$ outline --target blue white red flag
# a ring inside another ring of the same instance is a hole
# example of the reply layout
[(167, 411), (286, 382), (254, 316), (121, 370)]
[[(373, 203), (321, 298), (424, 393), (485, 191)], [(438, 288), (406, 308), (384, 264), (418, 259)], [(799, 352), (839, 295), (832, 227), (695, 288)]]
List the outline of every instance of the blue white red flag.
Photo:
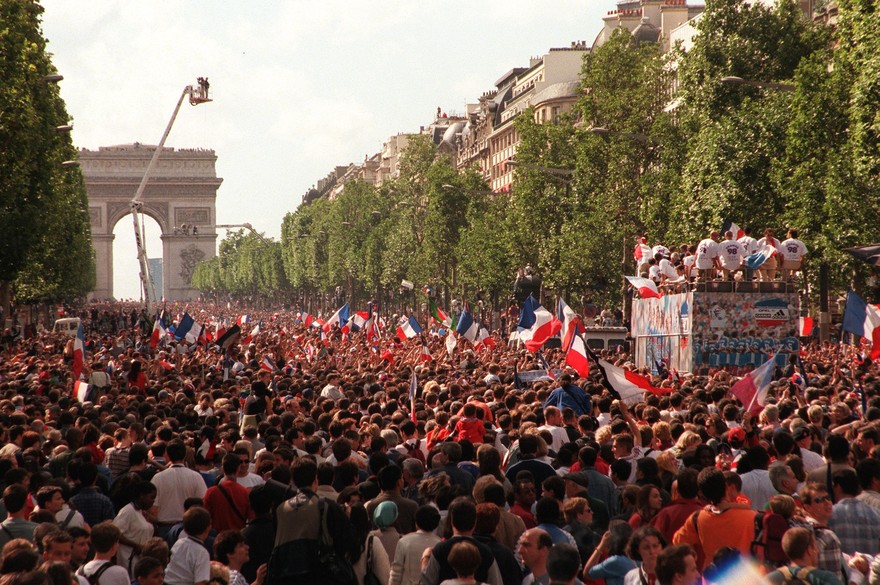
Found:
[(412, 315), (407, 318), (403, 317), (399, 323), (397, 330), (397, 336), (402, 342), (408, 339), (415, 337), (422, 332), (422, 330), (417, 320)]
[(78, 327), (74, 343), (73, 363), (72, 364), (73, 376), (75, 381), (79, 379), (84, 367), (85, 359), (85, 347), (84, 332), (82, 324), (81, 322)]
[(455, 330), (455, 332), (469, 341), (473, 344), (477, 341), (479, 333), (479, 323), (475, 320), (469, 310), (469, 305), (465, 303), (463, 311), (460, 315)]
[(658, 298), (663, 297), (659, 291), (655, 282), (648, 278), (633, 276), (626, 276), (627, 279), (634, 288), (638, 291), (641, 298)]
[(777, 251), (775, 247), (769, 244), (765, 244), (754, 253), (745, 258), (745, 263), (749, 268), (754, 270), (757, 269), (765, 263), (767, 259), (773, 256)]
[(369, 319), (369, 313), (365, 311), (357, 312), (353, 313), (347, 323), (350, 334), (359, 331), (365, 327), (367, 322)]
[(737, 240), (741, 238), (745, 235), (744, 230), (730, 220), (726, 220), (722, 226), (721, 233), (722, 237), (727, 231), (731, 231), (733, 235), (733, 239)]
[(845, 312), (842, 326), (842, 330), (864, 338), (873, 344), (870, 357), (873, 361), (880, 358), (880, 307), (867, 303), (853, 291), (848, 291), (847, 295)]
[(563, 324), (557, 319), (534, 298), (531, 294), (526, 300), (521, 310), (518, 325), (518, 334), (528, 350), (534, 352), (538, 351), (549, 338), (558, 334)]
[(750, 414), (759, 414), (765, 405), (768, 392), (775, 368), (776, 355), (775, 355), (762, 365), (754, 370), (737, 382), (730, 388), (730, 392), (740, 400)]
[(812, 335), (814, 324), (813, 318), (809, 316), (799, 317), (799, 337), (808, 337)]
[(348, 322), (349, 316), (349, 306), (347, 302), (341, 307), (324, 323), (323, 328), (324, 332), (329, 332), (334, 324), (338, 325), (339, 327), (343, 327)]

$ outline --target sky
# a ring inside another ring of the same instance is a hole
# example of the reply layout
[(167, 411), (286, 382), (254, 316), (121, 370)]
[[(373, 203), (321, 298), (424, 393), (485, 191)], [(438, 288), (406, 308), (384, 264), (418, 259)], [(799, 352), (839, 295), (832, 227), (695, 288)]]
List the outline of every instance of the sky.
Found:
[[(279, 238), (283, 215), (296, 209), (304, 193), (335, 167), (359, 162), (380, 150), (384, 141), (394, 134), (415, 132), (432, 121), (438, 106), (448, 113), (461, 113), (510, 68), (527, 66), (530, 58), (579, 40), (592, 44), (602, 25), (601, 16), (616, 6), (616, 0), (387, 0), (382, 2), (273, 0), (255, 2), (203, 0), (124, 2), (120, 0), (43, 0), (43, 32), (62, 80), (61, 93), (74, 124), (73, 141), (79, 149), (132, 143), (157, 144), (184, 87), (207, 75), (214, 101), (194, 108), (184, 105), (165, 144), (171, 148), (211, 148), (217, 153), (217, 175), (224, 179), (216, 200), (217, 224), (248, 222), (268, 237)], [(137, 297), (139, 289), (131, 223), (123, 220), (116, 225), (114, 249), (114, 291), (117, 298)], [(148, 220), (147, 247), (150, 258), (161, 254), (158, 225)]]

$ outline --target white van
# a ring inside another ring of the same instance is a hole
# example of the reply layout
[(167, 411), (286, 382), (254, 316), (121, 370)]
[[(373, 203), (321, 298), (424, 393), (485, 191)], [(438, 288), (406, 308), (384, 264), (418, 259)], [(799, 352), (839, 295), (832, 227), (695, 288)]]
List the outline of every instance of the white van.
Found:
[(57, 333), (65, 333), (70, 336), (75, 336), (81, 323), (81, 318), (63, 318), (55, 321), (53, 328), (53, 331)]

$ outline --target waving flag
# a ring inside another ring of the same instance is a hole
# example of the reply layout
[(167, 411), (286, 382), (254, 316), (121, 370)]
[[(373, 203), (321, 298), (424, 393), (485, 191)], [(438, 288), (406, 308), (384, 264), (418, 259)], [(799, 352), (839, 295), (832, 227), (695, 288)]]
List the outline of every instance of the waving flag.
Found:
[(754, 253), (745, 258), (745, 263), (749, 268), (754, 270), (757, 269), (765, 263), (767, 259), (773, 256), (777, 251), (775, 247), (769, 244), (765, 244)]
[(401, 341), (405, 341), (416, 336), (421, 333), (422, 330), (418, 322), (415, 317), (411, 315), (410, 318), (402, 317), (397, 329), (397, 336)]
[(83, 403), (87, 401), (89, 385), (86, 381), (77, 380), (74, 384), (74, 395), (76, 399), (79, 403)]
[(160, 342), (164, 342), (167, 332), (165, 328), (161, 318), (157, 317), (155, 321), (150, 340), (150, 348), (156, 348)]
[(448, 327), (452, 325), (452, 321), (448, 314), (441, 309), (433, 300), (429, 300), (429, 304), (430, 312), (432, 316), (438, 323), (442, 323)]
[(867, 303), (853, 291), (848, 291), (847, 295), (845, 312), (842, 327), (843, 331), (865, 338), (872, 343), (872, 350), (869, 357), (873, 360), (880, 358), (880, 307)]
[(85, 347), (84, 332), (82, 324), (81, 322), (78, 327), (74, 343), (74, 351), (72, 367), (74, 380), (78, 380), (82, 373), (85, 361)]
[(656, 283), (652, 280), (648, 278), (632, 276), (626, 276), (627, 279), (634, 288), (638, 291), (641, 298), (661, 298), (662, 296), (658, 290)]
[(580, 332), (580, 325), (576, 324), (568, 328), (563, 340), (563, 346), (566, 350), (566, 363), (577, 371), (578, 375), (583, 378), (587, 377), (589, 373), (589, 362), (585, 344)]
[(433, 361), (433, 357), (427, 345), (427, 343), (423, 340), (421, 347), (420, 357), (420, 361), (425, 362)]
[(202, 330), (202, 326), (195, 322), (193, 318), (186, 312), (185, 312), (178, 325), (175, 331), (175, 337), (179, 340), (184, 339), (192, 343), (196, 343), (201, 336)]
[(463, 337), (472, 343), (476, 343), (479, 333), (479, 323), (474, 320), (469, 310), (469, 306), (466, 302), (464, 305), (463, 311), (460, 315), (455, 330), (457, 334)]
[(602, 377), (603, 384), (613, 396), (630, 405), (642, 402), (646, 391), (658, 395), (671, 394), (671, 388), (655, 388), (648, 378), (635, 372), (617, 367), (604, 360), (600, 359), (590, 350), (586, 348), (587, 352), (596, 362)]
[(581, 322), (576, 313), (565, 302), (561, 297), (557, 303), (557, 319), (562, 323), (560, 333), (563, 340), (567, 338), (571, 327), (582, 327)]
[(416, 374), (413, 368), (409, 389), (410, 407), (411, 419), (416, 423), (415, 402), (417, 396), (418, 386), (418, 382)]
[(450, 330), (447, 334), (445, 342), (445, 346), (449, 357), (451, 357), (455, 348), (457, 344), (457, 339), (456, 339), (454, 331)]
[(744, 230), (730, 220), (726, 220), (722, 226), (721, 233), (722, 237), (727, 231), (731, 231), (733, 235), (733, 239), (737, 240), (741, 238), (745, 235)]
[(226, 350), (237, 341), (241, 333), (241, 329), (239, 325), (235, 324), (227, 330), (221, 335), (219, 335), (216, 341), (216, 345)]
[(557, 319), (531, 295), (530, 294), (522, 307), (518, 324), (518, 334), (529, 351), (536, 352), (551, 337), (559, 333), (562, 323)]
[(256, 326), (252, 328), (248, 335), (246, 337), (244, 341), (245, 344), (250, 344), (256, 337), (261, 331), (261, 322), (258, 322)]
[(814, 324), (813, 318), (808, 316), (804, 316), (799, 318), (799, 337), (808, 337), (812, 335)]
[(348, 322), (349, 316), (349, 306), (347, 302), (341, 307), (324, 323), (323, 328), (324, 332), (329, 332), (334, 324), (343, 327)]
[(250, 322), (250, 314), (247, 314), (239, 316), (236, 322), (237, 325), (241, 325), (246, 324)]
[(495, 347), (495, 339), (491, 335), (489, 331), (486, 327), (480, 326), (478, 336), (476, 341), (475, 346), (479, 348), (494, 349)]
[(366, 324), (369, 319), (369, 313), (365, 311), (355, 312), (350, 318), (347, 323), (349, 332), (353, 333), (359, 331), (364, 328)]
[(260, 364), (260, 368), (271, 373), (277, 372), (278, 368), (274, 362), (269, 356), (265, 356)]
[(750, 414), (756, 414), (760, 413), (766, 402), (767, 395), (775, 367), (776, 356), (774, 356), (762, 365), (754, 370), (737, 382), (730, 388), (730, 392), (740, 400)]

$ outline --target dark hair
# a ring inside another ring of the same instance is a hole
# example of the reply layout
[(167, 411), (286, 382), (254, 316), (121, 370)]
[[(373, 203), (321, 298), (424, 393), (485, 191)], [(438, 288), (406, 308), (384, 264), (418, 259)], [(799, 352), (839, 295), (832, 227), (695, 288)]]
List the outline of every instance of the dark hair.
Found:
[(468, 532), (474, 529), (476, 518), (476, 507), (473, 501), (466, 497), (457, 497), (450, 505), (448, 509), (448, 516), (452, 527), (461, 532)]
[(726, 496), (726, 480), (722, 471), (714, 467), (705, 468), (699, 472), (698, 481), (699, 491), (703, 493), (704, 498), (713, 504), (717, 504)]
[(572, 580), (578, 573), (581, 566), (578, 549), (573, 545), (565, 543), (553, 545), (547, 555), (546, 564), (546, 568), (551, 581), (568, 582)]
[(19, 512), (24, 508), (28, 495), (28, 489), (18, 483), (7, 486), (3, 492), (3, 503), (8, 513), (15, 513)]
[(140, 580), (140, 578), (147, 576), (158, 568), (164, 568), (163, 563), (158, 559), (147, 556), (141, 556), (134, 566), (133, 570), (133, 574), (136, 579)]
[(544, 523), (556, 525), (558, 522), (560, 514), (560, 509), (558, 501), (552, 497), (541, 497), (536, 504), (535, 518), (539, 524), (544, 524)]
[(693, 548), (689, 545), (685, 544), (671, 546), (663, 550), (658, 557), (655, 571), (658, 582), (665, 585), (673, 583), (674, 579), (676, 575), (684, 574), (686, 570), (685, 558), (688, 556), (696, 556)]
[(238, 545), (245, 542), (244, 537), (241, 532), (237, 530), (230, 529), (222, 531), (218, 534), (214, 542), (214, 555), (216, 559), (225, 565), (229, 564), (229, 555), (233, 553)]
[(644, 525), (637, 529), (632, 535), (628, 544), (628, 556), (633, 560), (639, 562), (643, 560), (639, 553), (639, 548), (641, 543), (644, 539), (652, 536), (657, 538), (662, 549), (667, 544), (663, 535), (660, 531), (653, 526), (649, 525)]
[(469, 577), (473, 576), (482, 561), (480, 552), (476, 545), (466, 539), (453, 544), (448, 554), (447, 559), (448, 564), (452, 567), (458, 577)]
[(183, 523), (184, 529), (189, 536), (198, 537), (211, 527), (211, 517), (209, 512), (204, 508), (200, 506), (194, 506), (185, 511), (183, 518)]
[(439, 525), (440, 521), (440, 513), (434, 506), (424, 505), (418, 508), (415, 515), (415, 523), (418, 528), (432, 533)]
[(499, 507), (492, 503), (485, 502), (477, 505), (476, 510), (477, 516), (474, 530), (475, 534), (490, 535), (494, 534), (500, 521), (501, 516)]
[(859, 493), (859, 479), (854, 470), (850, 469), (839, 469), (832, 474), (832, 486), (839, 486), (845, 495), (852, 496), (857, 496)]
[(871, 489), (872, 483), (874, 479), (880, 479), (880, 461), (872, 458), (867, 458), (858, 463), (856, 469), (860, 485), (861, 485), (862, 489)]
[(608, 548), (609, 552), (609, 556), (622, 555), (626, 555), (626, 547), (632, 535), (633, 531), (631, 527), (627, 522), (620, 520), (613, 520), (609, 525), (609, 529), (610, 535)]
[(173, 462), (178, 462), (184, 460), (186, 453), (186, 447), (182, 441), (176, 440), (167, 444), (166, 450), (166, 454), (169, 460)]
[(92, 545), (96, 552), (101, 553), (107, 553), (114, 545), (118, 543), (121, 535), (120, 529), (111, 521), (107, 520), (100, 523), (92, 527), (90, 537)]
[(380, 489), (384, 491), (394, 490), (402, 477), (402, 470), (397, 465), (391, 464), (382, 468), (379, 472), (377, 477)]
[(309, 488), (313, 485), (317, 477), (317, 465), (315, 461), (309, 457), (300, 457), (295, 460), (291, 466), (293, 483), (298, 489)]
[(698, 472), (691, 468), (683, 468), (676, 477), (678, 491), (681, 497), (685, 499), (692, 499), (697, 497), (699, 492), (698, 479)]

